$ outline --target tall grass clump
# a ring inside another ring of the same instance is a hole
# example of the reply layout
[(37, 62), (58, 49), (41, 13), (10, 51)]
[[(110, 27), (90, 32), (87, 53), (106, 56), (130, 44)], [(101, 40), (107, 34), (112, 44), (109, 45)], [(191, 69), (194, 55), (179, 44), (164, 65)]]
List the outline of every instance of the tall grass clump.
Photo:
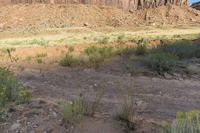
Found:
[(128, 47), (123, 48), (125, 47), (119, 47), (117, 50), (117, 54), (120, 55), (130, 55), (134, 53), (135, 51), (135, 46), (126, 46)]
[(150, 70), (156, 71), (160, 74), (164, 74), (166, 72), (171, 72), (175, 67), (177, 63), (177, 57), (168, 53), (152, 53), (154, 54), (150, 54), (146, 57), (145, 58), (144, 60), (146, 65), (148, 66)]
[(105, 90), (104, 89), (100, 89), (99, 93), (98, 91), (93, 102), (89, 102), (85, 103), (86, 107), (86, 115), (93, 117), (95, 114), (99, 109), (99, 108), (101, 101), (102, 100), (105, 93)]
[(161, 133), (162, 132), (163, 133), (200, 133), (200, 111), (198, 110), (194, 110), (186, 113), (182, 112), (178, 112), (175, 120), (173, 121), (171, 125), (165, 122), (165, 125), (163, 122), (162, 127)]
[(18, 82), (16, 77), (15, 76), (12, 72), (5, 68), (0, 68), (0, 107), (3, 107), (7, 105), (7, 103), (11, 102), (15, 102), (20, 104), (21, 103), (27, 102), (30, 96), (25, 87), (24, 87)]
[(196, 57), (200, 57), (200, 46), (196, 45), (194, 45), (189, 41), (187, 41), (183, 40), (185, 41), (180, 41), (173, 43), (164, 43), (157, 46), (154, 50), (154, 52), (159, 53), (157, 52), (162, 53), (169, 53), (176, 56), (180, 59), (183, 59)]
[(122, 92), (123, 94), (123, 99), (121, 109), (121, 111), (118, 116), (120, 120), (124, 121), (126, 123), (127, 127), (133, 130), (134, 130), (137, 122), (138, 122), (139, 118), (137, 114), (137, 111), (135, 101), (133, 97), (130, 93), (131, 92)]

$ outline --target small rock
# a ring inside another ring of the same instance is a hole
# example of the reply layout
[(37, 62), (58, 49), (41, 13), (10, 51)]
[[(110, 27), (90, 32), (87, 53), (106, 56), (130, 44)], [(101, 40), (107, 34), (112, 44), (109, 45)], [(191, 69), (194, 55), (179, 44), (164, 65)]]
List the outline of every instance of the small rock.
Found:
[(53, 119), (54, 118), (58, 117), (57, 116), (57, 113), (56, 112), (52, 112)]
[(20, 128), (20, 123), (15, 123), (10, 127), (9, 131), (14, 131)]
[(84, 26), (88, 26), (90, 25), (86, 22), (85, 21)]
[(131, 9), (128, 11), (131, 13), (135, 12)]
[(33, 108), (41, 108), (41, 106), (39, 102), (40, 101), (32, 101), (31, 103), (30, 101), (30, 106)]
[(35, 124), (31, 127), (36, 128), (40, 127), (39, 126), (38, 124)]
[(166, 73), (164, 73), (164, 77), (167, 79), (172, 79), (172, 76), (170, 74)]

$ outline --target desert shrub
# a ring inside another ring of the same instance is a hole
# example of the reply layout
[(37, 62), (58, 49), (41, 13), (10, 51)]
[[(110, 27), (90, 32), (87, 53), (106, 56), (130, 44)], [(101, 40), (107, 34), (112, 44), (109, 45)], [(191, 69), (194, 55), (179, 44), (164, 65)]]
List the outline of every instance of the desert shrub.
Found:
[(73, 103), (65, 102), (63, 105), (63, 120), (68, 123), (73, 124), (75, 122), (80, 121), (83, 117), (85, 112), (85, 108), (84, 103), (82, 97), (79, 96), (79, 97), (72, 102)]
[(136, 63), (137, 64), (133, 63), (128, 63), (127, 65), (126, 63), (126, 68), (127, 70), (131, 75), (132, 76), (139, 73), (143, 73), (144, 71), (143, 67), (142, 69), (141, 66)]
[(148, 40), (144, 39), (142, 39), (138, 41), (138, 43), (135, 48), (135, 54), (138, 55), (143, 55), (147, 52), (147, 48)]
[(130, 55), (134, 53), (135, 51), (135, 46), (127, 46), (129, 47), (122, 48), (118, 48), (117, 53), (119, 55)]
[(147, 51), (147, 45), (145, 44), (138, 44), (135, 48), (135, 54), (138, 55), (144, 55)]
[(36, 61), (38, 64), (42, 64), (43, 62), (42, 58), (36, 58)]
[(165, 72), (171, 72), (174, 68), (176, 65), (177, 61), (177, 57), (173, 55), (166, 53), (153, 53), (155, 54), (150, 54), (146, 57), (144, 61), (145, 61), (145, 63), (149, 68), (150, 69), (154, 71), (156, 71), (160, 74), (163, 74)]
[(76, 59), (73, 55), (67, 54), (65, 55), (67, 56), (65, 56), (61, 59), (59, 63), (61, 66), (70, 67), (78, 65), (79, 62), (77, 58)]
[(106, 90), (102, 89), (98, 92), (97, 93), (93, 102), (91, 103), (85, 102), (86, 109), (85, 114), (86, 112), (86, 115), (93, 117), (95, 114), (99, 109), (100, 103), (102, 99), (105, 92), (105, 91)]
[(163, 53), (161, 52), (173, 54), (174, 55), (180, 58), (181, 59), (196, 57), (200, 57), (199, 52), (200, 54), (200, 47), (196, 45), (191, 44), (191, 42), (189, 41), (177, 41), (179, 42), (171, 43), (164, 43), (157, 46), (154, 50), (156, 52)]
[(186, 113), (182, 112), (178, 112), (176, 118), (172, 123), (173, 124), (169, 124), (166, 122), (162, 123), (162, 133), (200, 133), (200, 111), (198, 110), (194, 110)]
[(23, 103), (28, 101), (30, 95), (29, 94), (25, 88), (17, 81), (17, 79), (14, 74), (7, 69), (5, 68), (0, 68), (0, 106), (2, 107), (6, 105), (6, 103), (11, 102)]
[(191, 64), (186, 67), (186, 72), (189, 74), (200, 74), (200, 68), (196, 65), (191, 65)]
[(103, 60), (112, 56), (114, 52), (113, 49), (113, 47), (109, 46), (97, 47), (99, 46), (91, 46), (87, 48), (86, 48), (84, 52), (89, 58), (90, 63), (98, 64), (100, 62), (105, 61)]

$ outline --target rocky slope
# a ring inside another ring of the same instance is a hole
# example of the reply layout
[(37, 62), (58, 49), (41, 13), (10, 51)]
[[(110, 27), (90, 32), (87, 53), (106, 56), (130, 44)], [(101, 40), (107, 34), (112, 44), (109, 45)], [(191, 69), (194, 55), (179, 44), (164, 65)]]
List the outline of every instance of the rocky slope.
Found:
[(54, 4), (90, 4), (95, 5), (108, 6), (112, 6), (121, 8), (129, 10), (133, 10), (133, 9), (137, 10), (138, 9), (151, 8), (165, 5), (170, 4), (178, 5), (179, 6), (186, 5), (188, 4), (188, 0), (0, 0), (0, 3), (15, 4), (26, 4), (24, 3), (30, 4), (37, 3)]
[(0, 11), (0, 31), (9, 30), (25, 31), (29, 31), (42, 30), (48, 28), (61, 28), (79, 26), (84, 26), (86, 22), (88, 27), (97, 27), (110, 26), (114, 27), (123, 26), (132, 26), (153, 25), (164, 25), (168, 24), (172, 25), (181, 24), (189, 24), (200, 23), (200, 12), (191, 8), (175, 6), (176, 5), (161, 6), (157, 8), (146, 9), (128, 12), (121, 9), (108, 7), (104, 7), (84, 5), (54, 5), (33, 4), (29, 5), (13, 5), (1, 6)]
[(191, 6), (191, 7), (196, 9), (199, 10), (200, 10), (200, 2), (195, 2), (197, 3), (193, 3)]

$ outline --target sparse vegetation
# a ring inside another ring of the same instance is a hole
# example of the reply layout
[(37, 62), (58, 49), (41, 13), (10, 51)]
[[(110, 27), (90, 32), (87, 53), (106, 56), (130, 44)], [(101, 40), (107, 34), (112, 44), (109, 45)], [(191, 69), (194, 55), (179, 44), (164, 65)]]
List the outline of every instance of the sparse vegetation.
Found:
[(191, 64), (187, 66), (186, 71), (187, 73), (192, 75), (193, 74), (200, 74), (200, 69), (197, 65), (193, 65)]
[(96, 96), (93, 102), (91, 103), (85, 103), (86, 107), (86, 115), (88, 115), (93, 117), (97, 111), (98, 109), (99, 111), (99, 106), (105, 92), (105, 90), (103, 89), (101, 89), (100, 92), (97, 92)]
[(2, 107), (6, 106), (7, 103), (11, 102), (22, 103), (27, 102), (30, 96), (26, 89), (19, 83), (13, 73), (8, 70), (9, 69), (4, 68), (0, 68), (0, 106)]
[(69, 124), (72, 124), (79, 121), (83, 118), (85, 112), (85, 108), (83, 100), (81, 96), (79, 96), (79, 97), (72, 102), (73, 103), (65, 102), (63, 105), (63, 120)]
[(61, 66), (70, 67), (78, 65), (80, 63), (79, 60), (72, 55), (70, 54), (66, 54), (65, 57), (62, 58), (60, 62), (60, 64)]
[(38, 64), (42, 64), (43, 62), (42, 58), (36, 58), (36, 61)]
[(124, 48), (118, 48), (117, 53), (117, 54), (122, 55), (130, 55), (134, 53), (135, 51), (135, 46), (128, 46)]
[(42, 38), (37, 38), (33, 39), (21, 40), (17, 40), (7, 41), (3, 42), (4, 44), (16, 46), (14, 45), (35, 45), (35, 44), (44, 46), (49, 44), (50, 41), (46, 39)]
[(47, 57), (47, 54), (45, 53), (39, 53), (38, 54), (37, 53), (35, 57), (37, 58), (40, 58)]
[(177, 63), (177, 57), (168, 53), (153, 53), (155, 54), (150, 54), (146, 57), (145, 58), (145, 62), (147, 66), (148, 66), (150, 70), (156, 71), (160, 74), (164, 74), (164, 72), (171, 72), (175, 67)]
[(195, 57), (199, 57), (200, 49), (200, 47), (196, 45), (191, 44), (191, 42), (189, 41), (183, 40), (185, 41), (178, 41), (174, 43), (164, 43), (160, 45), (157, 46), (154, 50), (154, 52), (161, 53), (166, 53), (171, 54), (178, 57), (180, 59), (191, 58)]
[(91, 46), (85, 49), (84, 53), (89, 56), (89, 58), (90, 62), (94, 64), (98, 64), (100, 62), (105, 61), (103, 60), (112, 56), (114, 52), (112, 47), (108, 46), (99, 47), (94, 45), (95, 46)]
[(143, 55), (147, 52), (147, 48), (148, 42), (146, 39), (142, 39), (138, 41), (138, 43), (135, 48), (135, 54), (138, 55)]
[(28, 56), (24, 59), (27, 61), (31, 61), (33, 57), (32, 56)]
[(106, 36), (107, 37), (101, 37), (96, 39), (98, 43), (100, 43), (105, 44), (109, 42), (110, 38)]
[(119, 119), (123, 121), (125, 121), (126, 125), (127, 123), (128, 128), (132, 129), (133, 130), (135, 129), (136, 123), (138, 120), (137, 111), (135, 101), (133, 98), (134, 97), (130, 94), (132, 93), (125, 93), (123, 96), (123, 101), (121, 109), (121, 112), (119, 114)]
[(138, 55), (144, 55), (147, 51), (147, 45), (145, 44), (138, 44), (135, 48), (135, 54)]
[(199, 133), (200, 131), (200, 111), (198, 110), (194, 110), (186, 113), (182, 112), (178, 112), (176, 118), (172, 123), (173, 124), (168, 124), (167, 122), (163, 122), (162, 125), (162, 133)]

